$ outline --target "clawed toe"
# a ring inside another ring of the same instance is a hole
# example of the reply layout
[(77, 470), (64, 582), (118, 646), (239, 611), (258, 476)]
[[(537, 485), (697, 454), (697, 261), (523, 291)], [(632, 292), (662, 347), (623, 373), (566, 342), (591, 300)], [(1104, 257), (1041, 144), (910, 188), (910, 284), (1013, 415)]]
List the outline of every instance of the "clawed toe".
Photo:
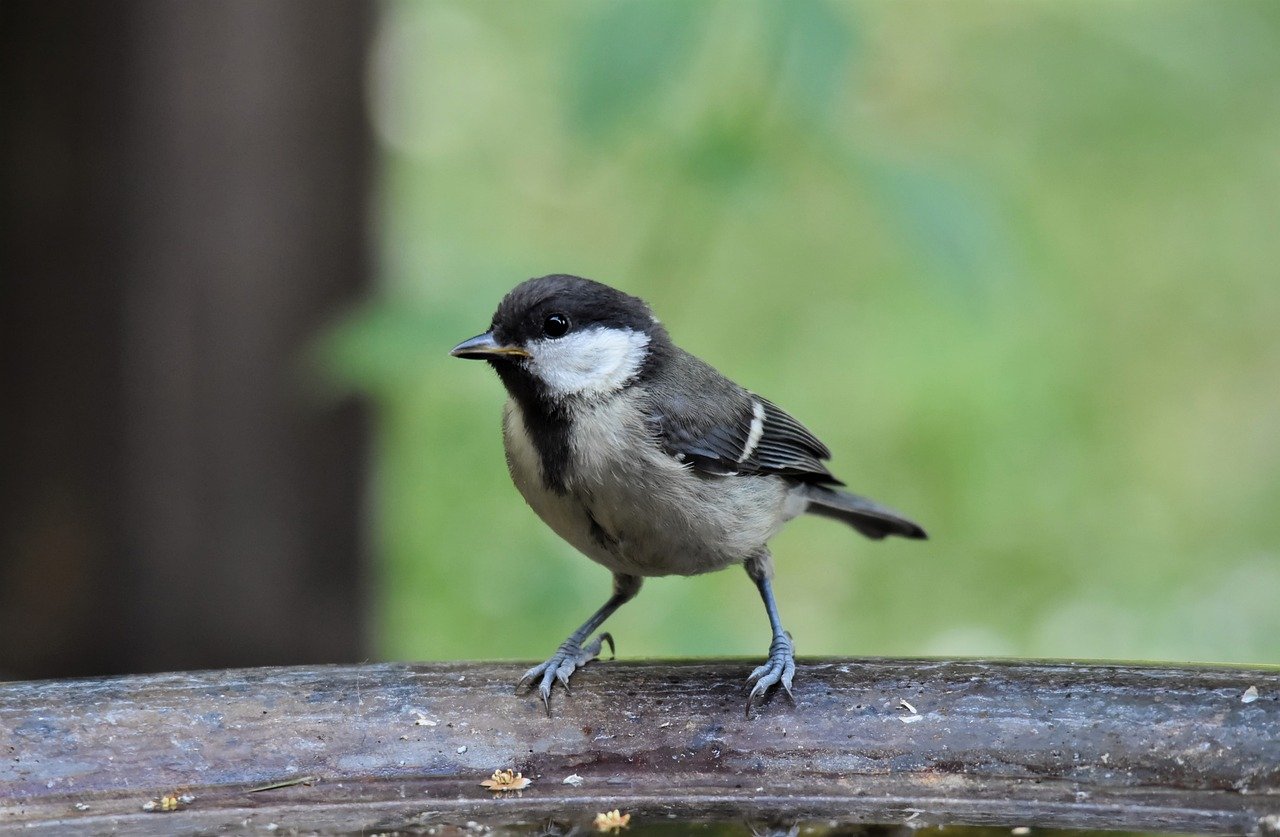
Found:
[(613, 638), (609, 632), (600, 632), (593, 640), (580, 650), (576, 660), (577, 664), (581, 666), (599, 657), (603, 644), (607, 643), (610, 650), (610, 660), (617, 656)]
[(571, 640), (563, 643), (554, 655), (546, 661), (529, 669), (517, 683), (516, 693), (532, 687), (534, 683), (538, 683), (537, 690), (549, 715), (550, 713), (549, 701), (554, 683), (558, 681), (568, 693), (570, 679), (575, 671), (598, 657), (604, 643), (609, 644), (611, 655), (615, 653), (614, 643), (610, 634), (603, 632), (585, 646), (576, 641)]
[(779, 684), (794, 703), (792, 684), (795, 671), (794, 649), (788, 635), (776, 638), (771, 646), (768, 660), (752, 671), (747, 680), (747, 686), (751, 687), (748, 697), (746, 712), (749, 716), (752, 707), (758, 702), (763, 702), (768, 691)]

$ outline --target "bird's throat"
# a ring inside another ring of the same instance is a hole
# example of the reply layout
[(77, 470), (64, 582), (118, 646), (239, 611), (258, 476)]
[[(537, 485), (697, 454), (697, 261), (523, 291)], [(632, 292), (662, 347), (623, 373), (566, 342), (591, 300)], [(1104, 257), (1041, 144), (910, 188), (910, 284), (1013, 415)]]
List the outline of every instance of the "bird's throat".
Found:
[(539, 459), (541, 474), (545, 486), (559, 495), (567, 494), (567, 472), (571, 453), (570, 438), (573, 422), (572, 410), (565, 404), (549, 397), (537, 380), (523, 370), (510, 364), (497, 363), (493, 364), (520, 414), (525, 432)]

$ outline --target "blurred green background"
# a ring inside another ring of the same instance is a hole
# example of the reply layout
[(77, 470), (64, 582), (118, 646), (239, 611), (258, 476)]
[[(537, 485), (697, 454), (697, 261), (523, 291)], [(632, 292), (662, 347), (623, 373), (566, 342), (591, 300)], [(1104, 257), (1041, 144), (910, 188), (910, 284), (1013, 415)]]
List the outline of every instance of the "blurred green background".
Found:
[[(905, 511), (929, 528), (932, 541), (872, 543), (827, 520), (800, 519), (774, 541), (781, 612), (801, 655), (997, 655), (1277, 662), (1280, 643), (1280, 5), (1248, 2), (814, 2), (579, 0), (575, 2), (395, 2), (382, 7), (369, 81), (380, 154), (380, 293), (323, 338), (320, 356), (336, 386), (369, 394), (379, 410), (371, 517), (380, 564), (377, 648), (386, 658), (542, 658), (608, 596), (609, 574), (562, 543), (526, 507), (507, 477), (498, 429), (503, 388), (486, 367), (448, 358), (451, 345), (484, 329), (500, 297), (523, 278), (560, 271), (596, 278), (648, 299), (680, 344), (796, 415), (833, 448), (833, 469), (855, 489)], [(655, 579), (608, 623), (623, 656), (764, 655), (769, 641), (765, 614), (745, 573), (730, 571), (705, 577)]]

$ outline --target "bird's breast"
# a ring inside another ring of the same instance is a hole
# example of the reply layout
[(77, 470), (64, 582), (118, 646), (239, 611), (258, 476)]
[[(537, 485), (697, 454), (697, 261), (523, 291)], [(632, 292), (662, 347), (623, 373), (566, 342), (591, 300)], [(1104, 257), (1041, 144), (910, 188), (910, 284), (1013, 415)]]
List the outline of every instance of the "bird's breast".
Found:
[(575, 408), (567, 437), (564, 491), (557, 491), (545, 478), (544, 465), (519, 404), (509, 401), (504, 418), (504, 436), (511, 477), (531, 507), (554, 531), (584, 554), (614, 571), (648, 576), (703, 573), (743, 561), (766, 542), (781, 524), (787, 489), (782, 480), (772, 477), (711, 477), (697, 473), (662, 450), (650, 434), (637, 400), (641, 393), (626, 393)]

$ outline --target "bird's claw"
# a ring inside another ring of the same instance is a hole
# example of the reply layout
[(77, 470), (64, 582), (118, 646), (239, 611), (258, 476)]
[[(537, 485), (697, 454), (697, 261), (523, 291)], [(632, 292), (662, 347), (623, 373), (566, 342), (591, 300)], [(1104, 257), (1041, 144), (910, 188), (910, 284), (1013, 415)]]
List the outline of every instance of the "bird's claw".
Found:
[(549, 702), (553, 684), (558, 681), (569, 692), (569, 679), (575, 671), (598, 657), (605, 642), (610, 646), (611, 659), (616, 653), (613, 638), (608, 632), (602, 632), (584, 646), (575, 641), (567, 641), (561, 645), (555, 654), (544, 662), (531, 668), (525, 673), (516, 686), (517, 694), (539, 681), (538, 692), (548, 713), (550, 713)]
[(794, 648), (789, 634), (776, 637), (770, 647), (769, 656), (765, 663), (754, 669), (747, 679), (747, 686), (751, 687), (746, 708), (747, 716), (757, 701), (762, 703), (769, 690), (776, 685), (780, 685), (794, 704), (792, 682), (795, 671)]

